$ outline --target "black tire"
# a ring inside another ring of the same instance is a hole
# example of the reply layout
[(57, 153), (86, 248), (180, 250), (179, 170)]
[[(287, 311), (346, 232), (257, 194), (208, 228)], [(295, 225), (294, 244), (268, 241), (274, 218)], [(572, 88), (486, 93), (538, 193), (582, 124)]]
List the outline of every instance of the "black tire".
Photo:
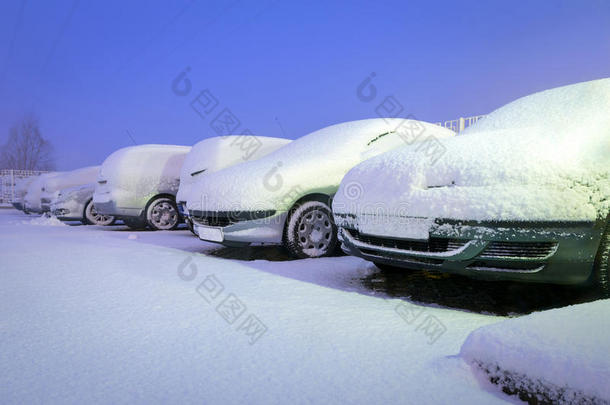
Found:
[(338, 247), (337, 232), (337, 228), (332, 219), (332, 215), (330, 207), (325, 203), (318, 201), (306, 201), (292, 209), (286, 222), (283, 238), (283, 244), (292, 256), (299, 258), (313, 258), (329, 256), (333, 255)]
[(83, 219), (80, 221), (85, 225), (93, 225), (108, 226), (114, 224), (115, 220), (113, 216), (99, 214), (95, 209), (93, 205), (93, 201), (91, 199), (86, 205), (83, 214)]
[(596, 287), (604, 298), (610, 298), (610, 220), (607, 218), (605, 228), (601, 240), (594, 264), (594, 282)]
[(174, 200), (167, 197), (157, 197), (148, 204), (146, 212), (146, 220), (150, 228), (154, 230), (173, 230), (177, 228), (180, 222), (180, 215), (176, 204)]
[(131, 217), (129, 218), (123, 218), (123, 221), (126, 226), (133, 230), (142, 230), (146, 229), (147, 225), (146, 220), (143, 219), (139, 217)]

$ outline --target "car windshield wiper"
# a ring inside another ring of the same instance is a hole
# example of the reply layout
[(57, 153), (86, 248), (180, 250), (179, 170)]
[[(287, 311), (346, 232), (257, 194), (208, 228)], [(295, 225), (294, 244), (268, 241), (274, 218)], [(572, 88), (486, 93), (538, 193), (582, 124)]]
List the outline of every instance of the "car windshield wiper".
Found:
[(194, 177), (195, 176), (202, 173), (206, 170), (208, 169), (201, 169), (203, 170), (196, 171), (191, 173), (190, 175)]

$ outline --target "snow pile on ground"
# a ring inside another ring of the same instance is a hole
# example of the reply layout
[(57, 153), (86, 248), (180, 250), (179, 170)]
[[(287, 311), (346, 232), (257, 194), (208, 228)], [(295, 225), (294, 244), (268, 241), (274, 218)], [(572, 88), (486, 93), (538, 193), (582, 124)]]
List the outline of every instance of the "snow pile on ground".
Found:
[(24, 225), (49, 226), (66, 226), (66, 224), (61, 221), (54, 216), (43, 215), (33, 218), (29, 220), (23, 220), (19, 222)]
[(239, 163), (246, 161), (258, 159), (291, 142), (291, 140), (280, 138), (246, 135), (230, 135), (228, 136), (208, 138), (195, 144), (184, 160), (180, 174), (180, 186), (176, 199), (180, 201), (186, 201), (192, 184), (202, 175), (206, 175)]
[(539, 395), (554, 402), (570, 402), (579, 403), (587, 399), (610, 401), (610, 299), (537, 313), (480, 328), (469, 335), (461, 349), (461, 357), (473, 366), (474, 370), (507, 390), (525, 395)]
[[(98, 184), (93, 201), (98, 201), (98, 195), (112, 191), (123, 190), (126, 200), (120, 202), (126, 207), (138, 207), (142, 204), (142, 200), (159, 193), (165, 193), (176, 194), (179, 185), (180, 171), (184, 161), (191, 148), (186, 146), (166, 145), (159, 145), (152, 144), (127, 147), (116, 151), (106, 158), (102, 165), (98, 179), (107, 182), (103, 184)], [(106, 201), (103, 197), (99, 201)]]
[[(446, 152), (432, 165), (423, 152), (412, 146), (390, 152), (367, 161), (351, 170), (346, 176), (335, 200), (334, 212), (349, 212), (372, 213), (382, 204), (390, 215), (480, 220), (593, 220), (607, 215), (610, 204), (610, 79), (603, 79), (548, 90), (519, 99), (493, 112), (456, 137), (442, 141)], [(350, 198), (348, 186), (353, 183), (360, 184), (361, 192), (358, 199)]]
[[(420, 121), (400, 119), (369, 119), (342, 123), (324, 128), (302, 137), (258, 160), (248, 162), (219, 171), (212, 176), (202, 177), (193, 188), (193, 195), (204, 196), (205, 210), (287, 210), (294, 202), (294, 196), (298, 197), (304, 192), (317, 192), (329, 195), (334, 193), (346, 172), (355, 165), (372, 156), (403, 146), (408, 143), (426, 139), (433, 136), (439, 139), (453, 136), (454, 132), (438, 126)], [(200, 209), (202, 204), (197, 198), (188, 202), (188, 209)]]

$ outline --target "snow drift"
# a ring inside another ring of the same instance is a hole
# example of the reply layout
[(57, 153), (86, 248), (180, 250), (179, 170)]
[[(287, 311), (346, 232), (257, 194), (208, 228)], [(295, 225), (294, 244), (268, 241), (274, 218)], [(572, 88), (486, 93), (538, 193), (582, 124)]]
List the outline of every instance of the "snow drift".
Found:
[[(610, 199), (610, 79), (602, 79), (548, 90), (519, 99), (489, 114), (455, 138), (445, 140), (446, 153), (432, 166), (415, 147), (409, 146), (371, 159), (357, 166), (346, 175), (333, 207), (336, 212), (350, 212), (369, 213), (382, 203), (388, 212), (401, 212), (404, 216), (481, 220), (581, 220), (592, 221), (608, 214)], [(361, 187), (360, 199), (350, 199), (346, 194), (346, 187), (356, 181)]]
[(544, 396), (552, 402), (580, 403), (585, 399), (610, 401), (610, 338), (610, 320), (608, 316), (610, 309), (610, 299), (546, 311), (486, 326), (471, 332), (461, 349), (461, 355), (473, 368), (477, 374), (485, 373), (484, 377), (493, 379), (504, 388), (524, 394)]

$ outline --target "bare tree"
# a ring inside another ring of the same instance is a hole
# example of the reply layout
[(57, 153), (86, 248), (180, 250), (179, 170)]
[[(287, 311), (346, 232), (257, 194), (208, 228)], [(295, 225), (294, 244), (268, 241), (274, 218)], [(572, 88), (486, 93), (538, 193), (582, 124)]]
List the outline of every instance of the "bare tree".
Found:
[(52, 155), (53, 149), (51, 144), (47, 140), (43, 138), (40, 132), (38, 119), (32, 115), (28, 115), (9, 129), (9, 136), (7, 141), (0, 152), (0, 168), (24, 170), (53, 170), (55, 166), (54, 160)]

